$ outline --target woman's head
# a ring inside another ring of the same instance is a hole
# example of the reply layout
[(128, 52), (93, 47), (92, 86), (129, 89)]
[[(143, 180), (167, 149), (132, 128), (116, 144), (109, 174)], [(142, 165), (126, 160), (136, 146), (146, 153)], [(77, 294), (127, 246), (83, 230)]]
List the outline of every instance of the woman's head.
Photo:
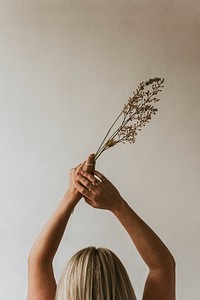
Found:
[(88, 247), (77, 252), (71, 259), (65, 268), (61, 276), (58, 286), (56, 298), (58, 300), (136, 300), (135, 295), (127, 273), (124, 266), (116, 255), (111, 251), (105, 248)]

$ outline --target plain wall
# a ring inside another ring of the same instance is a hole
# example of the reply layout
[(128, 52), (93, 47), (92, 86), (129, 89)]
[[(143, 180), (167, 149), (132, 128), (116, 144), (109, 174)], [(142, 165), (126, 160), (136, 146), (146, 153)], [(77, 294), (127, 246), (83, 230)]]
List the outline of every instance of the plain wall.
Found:
[[(1, 203), (0, 218), (0, 256), (1, 260), (0, 275), (0, 298), (9, 300), (26, 299), (27, 287), (27, 259), (30, 248), (37, 235), (57, 205), (68, 185), (68, 170), (85, 159), (88, 153), (95, 152), (108, 128), (122, 109), (124, 104), (140, 82), (156, 76), (165, 77), (165, 87), (158, 105), (159, 111), (148, 126), (144, 128), (138, 136), (134, 145), (119, 145), (103, 154), (97, 162), (97, 169), (103, 172), (119, 189), (122, 195), (141, 217), (152, 227), (168, 246), (175, 258), (177, 265), (177, 299), (186, 300), (198, 300), (200, 292), (200, 265), (199, 261), (200, 245), (199, 236), (200, 220), (199, 216), (200, 142), (199, 138), (200, 120), (199, 80), (200, 74), (200, 1), (138, 1), (123, 0), (109, 1), (92, 0), (86, 1), (36, 0), (22, 1), (0, 0), (0, 23), (0, 199)], [(128, 236), (111, 213), (92, 209), (82, 201), (75, 210), (55, 260), (55, 271), (57, 279), (63, 266), (75, 251), (88, 245), (105, 246), (112, 249), (121, 259), (127, 268), (137, 295), (141, 299), (147, 269), (137, 253)]]

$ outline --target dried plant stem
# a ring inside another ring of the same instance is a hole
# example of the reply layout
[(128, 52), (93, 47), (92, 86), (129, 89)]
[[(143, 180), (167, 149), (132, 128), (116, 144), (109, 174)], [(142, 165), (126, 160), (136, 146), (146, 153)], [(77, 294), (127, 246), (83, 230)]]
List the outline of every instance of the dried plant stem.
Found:
[[(149, 81), (143, 82), (139, 85), (135, 92), (133, 97), (129, 99), (128, 103), (124, 107), (124, 108), (113, 123), (107, 132), (96, 153), (94, 160), (96, 160), (104, 151), (120, 142), (125, 143), (123, 142), (127, 141), (134, 144), (138, 129), (139, 130), (148, 123), (151, 118), (151, 115), (156, 113), (157, 109), (150, 103), (154, 103), (160, 100), (156, 97), (158, 92), (162, 91), (164, 79), (162, 79), (157, 77), (153, 79), (149, 79)], [(124, 114), (121, 124), (109, 137), (109, 135), (114, 126), (120, 118)], [(133, 125), (129, 124), (134, 120), (138, 120)], [(150, 91), (147, 87), (149, 86), (151, 87)], [(119, 136), (116, 138), (117, 134)], [(148, 90), (145, 90), (146, 87)], [(155, 96), (154, 98), (151, 97)]]
[[(110, 136), (109, 140), (115, 139), (114, 138), (120, 131), (132, 118), (133, 117), (128, 117), (130, 118), (126, 120), (114, 133)], [(106, 142), (103, 147), (98, 149), (100, 150), (95, 154), (95, 160), (94, 158), (95, 162), (97, 159), (102, 153), (103, 152), (108, 148), (110, 147), (107, 147)], [(107, 135), (104, 140), (105, 142), (106, 137), (109, 135)], [(109, 130), (108, 134), (109, 134), (110, 130)], [(121, 117), (122, 112), (120, 115)], [(112, 125), (111, 129), (113, 127)]]
[(98, 156), (99, 152), (101, 152), (101, 148), (103, 144), (108, 136), (110, 132), (116, 123), (123, 113), (123, 111), (122, 111), (113, 123), (109, 129), (103, 140), (98, 149), (96, 152), (95, 157), (95, 161), (99, 155)]

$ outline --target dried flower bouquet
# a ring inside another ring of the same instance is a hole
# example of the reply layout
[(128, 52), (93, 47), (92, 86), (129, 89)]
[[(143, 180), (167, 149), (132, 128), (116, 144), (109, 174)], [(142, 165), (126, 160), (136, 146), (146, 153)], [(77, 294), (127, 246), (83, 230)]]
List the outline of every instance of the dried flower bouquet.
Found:
[[(102, 153), (106, 150), (114, 146), (119, 143), (126, 143), (124, 142), (134, 143), (138, 131), (139, 131), (150, 121), (152, 116), (159, 110), (152, 105), (160, 100), (157, 98), (157, 94), (162, 91), (164, 81), (165, 80), (157, 77), (144, 82), (141, 82), (138, 87), (133, 93), (133, 96), (128, 99), (128, 103), (124, 105), (124, 107), (122, 111), (113, 123), (106, 134), (95, 155), (95, 160), (97, 160)], [(118, 128), (114, 130), (114, 126), (118, 123), (116, 122), (121, 122)]]

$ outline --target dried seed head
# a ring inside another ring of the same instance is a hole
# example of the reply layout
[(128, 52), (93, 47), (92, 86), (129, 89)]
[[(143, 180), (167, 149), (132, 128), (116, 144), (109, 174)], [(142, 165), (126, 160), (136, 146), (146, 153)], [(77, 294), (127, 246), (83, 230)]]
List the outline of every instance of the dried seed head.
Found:
[[(141, 131), (142, 127), (144, 127), (151, 120), (152, 116), (157, 113), (157, 109), (152, 105), (160, 100), (157, 98), (157, 94), (162, 91), (164, 80), (158, 77), (156, 77), (140, 83), (136, 90), (133, 92), (133, 96), (129, 98), (123, 109), (121, 113), (118, 117), (110, 128), (102, 143), (97, 152), (97, 158), (104, 151), (120, 142), (125, 143), (125, 142), (134, 143), (137, 133), (137, 131)], [(108, 136), (108, 135), (115, 124), (120, 118), (119, 117), (124, 116), (121, 124), (107, 140), (108, 141), (104, 142)]]

